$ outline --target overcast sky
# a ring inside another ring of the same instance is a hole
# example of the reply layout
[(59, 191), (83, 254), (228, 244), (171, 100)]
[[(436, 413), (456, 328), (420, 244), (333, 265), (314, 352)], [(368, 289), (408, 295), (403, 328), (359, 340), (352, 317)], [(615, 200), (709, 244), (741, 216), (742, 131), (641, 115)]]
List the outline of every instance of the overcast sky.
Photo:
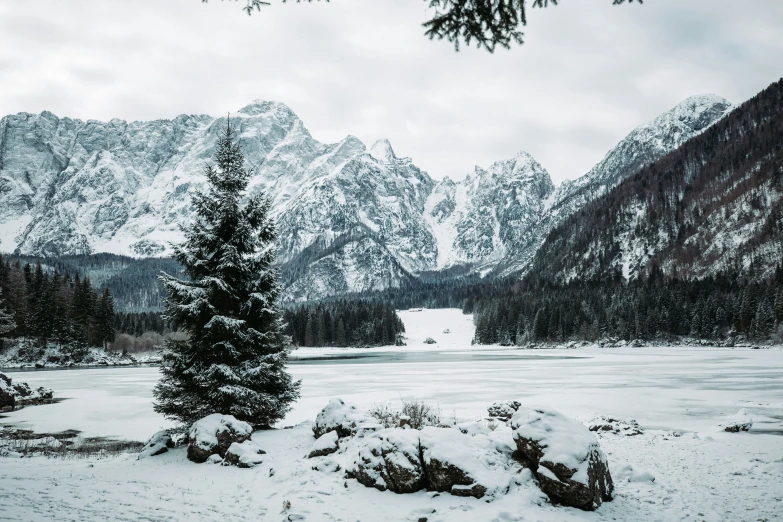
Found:
[(526, 149), (559, 181), (582, 175), (628, 132), (692, 94), (715, 93), (740, 103), (783, 75), (783, 3), (779, 0), (647, 0), (643, 3), (611, 7), (611, 0), (565, 0), (555, 7), (530, 10), (524, 45), (489, 53), (470, 48), (456, 53), (450, 43), (425, 39), (421, 25), (429, 16), (423, 0), (333, 0), (329, 3), (299, 4), (278, 2), (249, 18), (235, 1), (165, 0), (40, 0), (0, 2), (0, 114), (49, 110), (58, 115), (106, 120), (115, 117), (131, 120), (170, 118), (182, 113), (226, 114), (260, 98), (289, 104), (317, 140), (333, 143), (352, 133), (370, 146), (377, 138), (389, 138), (398, 156), (409, 156), (433, 177), (461, 178), (477, 164), (484, 166)]

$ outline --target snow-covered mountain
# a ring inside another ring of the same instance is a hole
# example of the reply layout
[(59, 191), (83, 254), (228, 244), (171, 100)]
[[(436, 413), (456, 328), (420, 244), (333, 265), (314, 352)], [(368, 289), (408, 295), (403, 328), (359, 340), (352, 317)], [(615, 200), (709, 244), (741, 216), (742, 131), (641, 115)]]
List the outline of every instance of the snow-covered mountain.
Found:
[(437, 241), (437, 270), (458, 265), (471, 265), (480, 271), (500, 261), (519, 244), (529, 242), (535, 233), (535, 228), (546, 206), (546, 202), (555, 190), (548, 172), (531, 156), (525, 152), (520, 152), (513, 159), (495, 162), (487, 170), (477, 167), (459, 183), (445, 177), (435, 188), (426, 203), (425, 218)]
[(574, 180), (565, 182), (557, 188), (548, 207), (534, 228), (533, 238), (528, 241), (515, 243), (516, 247), (506, 257), (497, 269), (502, 275), (526, 270), (530, 265), (532, 258), (554, 228), (586, 204), (601, 196), (643, 168), (678, 148), (690, 139), (700, 134), (731, 111), (732, 105), (727, 99), (709, 94), (690, 97), (651, 121), (636, 128), (607, 153), (605, 157), (586, 174)]
[[(399, 158), (385, 139), (368, 148), (352, 135), (335, 144), (322, 144), (311, 136), (300, 119), (284, 104), (256, 100), (230, 117), (253, 172), (251, 191), (264, 191), (273, 199), (279, 232), (278, 252), (289, 299), (306, 299), (399, 286), (419, 274), (460, 266), (482, 274), (523, 271), (550, 230), (564, 218), (655, 159), (661, 157), (720, 118), (731, 105), (715, 95), (691, 98), (653, 121), (634, 130), (588, 174), (555, 190), (547, 171), (527, 153), (479, 168), (457, 183), (447, 178), (437, 183), (408, 158)], [(137, 256), (162, 256), (170, 252), (169, 242), (181, 239), (179, 226), (190, 218), (190, 192), (204, 185), (203, 167), (211, 159), (226, 119), (200, 115), (182, 115), (173, 119), (142, 122), (76, 120), (45, 113), (8, 115), (0, 120), (0, 251), (51, 256), (107, 252)]]
[(718, 275), (769, 276), (779, 269), (783, 250), (783, 141), (783, 80), (779, 80), (703, 132), (698, 132), (719, 114), (723, 104), (720, 100), (697, 98), (687, 106), (701, 108), (702, 119), (675, 118), (700, 134), (657, 161), (652, 162), (620, 185), (587, 204), (560, 224), (537, 251), (531, 271), (544, 281), (605, 280), (634, 279), (659, 269), (661, 273), (687, 279)]

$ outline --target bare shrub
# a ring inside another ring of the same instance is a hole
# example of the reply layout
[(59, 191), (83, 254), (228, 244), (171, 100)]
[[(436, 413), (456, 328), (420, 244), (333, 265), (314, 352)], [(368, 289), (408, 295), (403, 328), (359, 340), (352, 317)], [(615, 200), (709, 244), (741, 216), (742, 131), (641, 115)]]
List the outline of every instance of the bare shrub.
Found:
[(150, 352), (161, 349), (164, 343), (164, 337), (159, 333), (152, 331), (148, 331), (137, 337), (127, 334), (121, 334), (117, 335), (114, 341), (110, 346), (110, 350), (116, 353), (122, 353), (133, 354)]
[(401, 399), (401, 409), (392, 408), (388, 403), (376, 404), (369, 411), (370, 415), (377, 419), (380, 424), (387, 428), (392, 427), (398, 427), (400, 424), (401, 417), (408, 417), (408, 422), (411, 428), (419, 430), (426, 426), (438, 426), (441, 422), (441, 410), (439, 406), (428, 403), (425, 399), (407, 397)]

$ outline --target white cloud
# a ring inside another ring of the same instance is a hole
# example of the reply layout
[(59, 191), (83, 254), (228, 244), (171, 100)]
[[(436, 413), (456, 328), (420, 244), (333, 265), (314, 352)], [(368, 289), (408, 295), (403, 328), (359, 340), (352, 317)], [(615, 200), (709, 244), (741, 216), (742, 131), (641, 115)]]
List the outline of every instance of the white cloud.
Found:
[(351, 133), (369, 144), (382, 137), (389, 138), (398, 154), (408, 156), (434, 177), (462, 177), (476, 164), (486, 165), (525, 149), (535, 156), (557, 181), (582, 175), (629, 130), (695, 93), (714, 92), (739, 103), (781, 76), (783, 3), (727, 0), (665, 0), (613, 7), (610, 0), (582, 0), (531, 12), (523, 46), (490, 54), (470, 48), (456, 54), (449, 43), (427, 40), (420, 25), (428, 17), (423, 0), (339, 0), (309, 4), (277, 3), (248, 18), (236, 2), (186, 0), (107, 2), (103, 0), (40, 0), (0, 3), (0, 114), (49, 110), (64, 117), (146, 119), (173, 117), (181, 113), (225, 114), (257, 99), (281, 100), (297, 112), (316, 139), (332, 143)]

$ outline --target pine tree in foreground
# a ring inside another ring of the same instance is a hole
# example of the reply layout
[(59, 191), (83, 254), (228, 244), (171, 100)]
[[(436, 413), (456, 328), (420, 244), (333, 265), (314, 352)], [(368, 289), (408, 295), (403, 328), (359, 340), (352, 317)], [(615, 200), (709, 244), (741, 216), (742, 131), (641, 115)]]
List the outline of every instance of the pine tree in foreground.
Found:
[(208, 165), (205, 169), (208, 186), (206, 191), (192, 197), (197, 219), (184, 230), (186, 240), (174, 249), (175, 257), (182, 265), (189, 280), (180, 280), (163, 273), (161, 278), (168, 293), (166, 301), (166, 318), (189, 334), (188, 340), (168, 340), (161, 369), (163, 377), (155, 389), (155, 411), (186, 424), (212, 413), (230, 414), (255, 426), (269, 426), (283, 418), (299, 395), (300, 381), (293, 381), (286, 369), (290, 342), (283, 332), (284, 326), (278, 304), (280, 290), (277, 270), (273, 267), (276, 233), (269, 214), (270, 200), (262, 196), (251, 197), (245, 205), (241, 203), (249, 178), (241, 150), (229, 123), (218, 144), (214, 166)]

